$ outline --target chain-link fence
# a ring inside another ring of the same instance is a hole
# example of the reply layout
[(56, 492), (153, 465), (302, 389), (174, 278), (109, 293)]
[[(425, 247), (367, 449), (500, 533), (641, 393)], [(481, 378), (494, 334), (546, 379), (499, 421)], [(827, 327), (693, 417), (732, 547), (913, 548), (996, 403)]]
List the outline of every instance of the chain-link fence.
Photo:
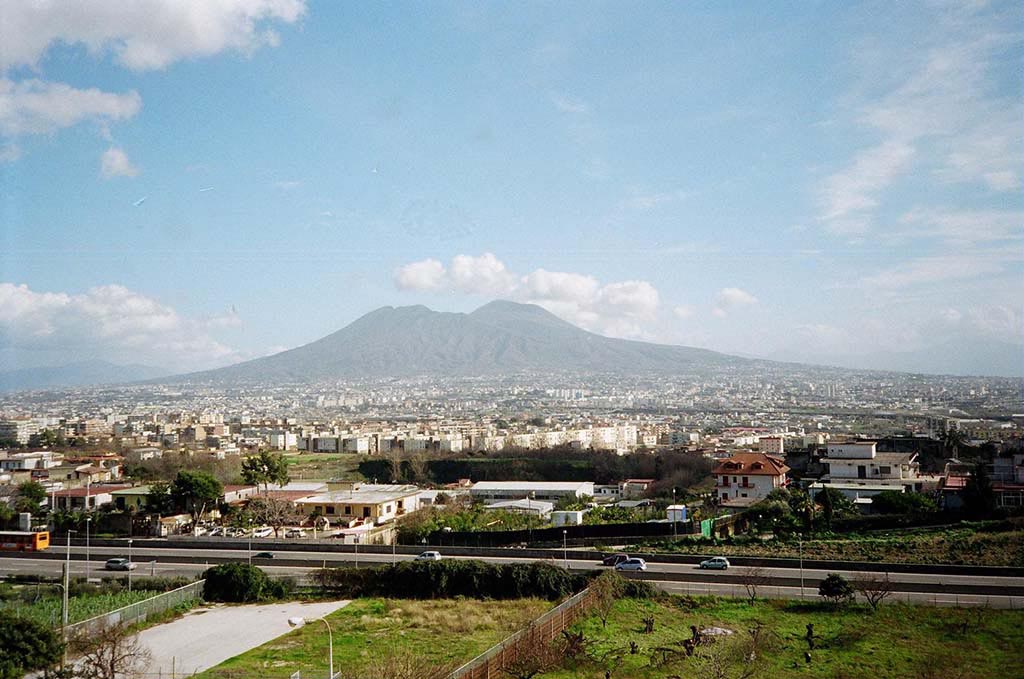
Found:
[(66, 634), (70, 637), (97, 627), (120, 624), (132, 624), (144, 621), (151, 615), (163, 612), (184, 603), (201, 599), (205, 580), (200, 580), (184, 586), (129, 605), (121, 608), (68, 626)]

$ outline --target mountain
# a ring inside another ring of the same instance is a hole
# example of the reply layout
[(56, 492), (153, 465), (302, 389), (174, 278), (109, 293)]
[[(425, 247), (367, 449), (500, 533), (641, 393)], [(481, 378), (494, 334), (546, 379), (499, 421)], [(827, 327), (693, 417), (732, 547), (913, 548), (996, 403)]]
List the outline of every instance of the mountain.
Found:
[(167, 370), (141, 365), (119, 365), (100, 360), (92, 360), (57, 366), (26, 368), (0, 372), (0, 391), (12, 391), (80, 386), (103, 384), (115, 384), (154, 379), (168, 374)]
[(677, 372), (707, 367), (747, 363), (747, 360), (701, 349), (608, 338), (584, 330), (562, 320), (538, 306), (496, 300), (468, 314), (436, 312), (422, 306), (386, 307), (370, 312), (339, 331), (301, 347), (227, 367), (173, 378), (175, 382), (185, 380), (227, 382), (276, 380), (305, 381), (351, 377), (394, 377), (433, 374), (454, 375), (490, 374), (535, 371), (614, 372), (658, 371)]

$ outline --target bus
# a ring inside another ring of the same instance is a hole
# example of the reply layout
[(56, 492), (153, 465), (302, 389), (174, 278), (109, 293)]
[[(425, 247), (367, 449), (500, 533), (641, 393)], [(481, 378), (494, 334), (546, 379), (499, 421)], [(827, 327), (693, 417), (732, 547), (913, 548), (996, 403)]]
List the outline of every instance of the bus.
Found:
[(0, 550), (5, 551), (42, 551), (48, 549), (50, 545), (50, 533), (47, 531), (0, 531)]

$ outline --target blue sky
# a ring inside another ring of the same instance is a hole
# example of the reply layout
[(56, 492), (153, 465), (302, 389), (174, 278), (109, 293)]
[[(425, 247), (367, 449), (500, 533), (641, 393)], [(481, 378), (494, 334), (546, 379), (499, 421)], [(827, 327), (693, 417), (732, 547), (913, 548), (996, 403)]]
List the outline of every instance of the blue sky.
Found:
[(188, 369), (225, 364), (311, 341), (382, 305), (425, 304), (439, 310), (469, 310), (496, 297), (539, 303), (572, 322), (610, 335), (700, 346), (766, 357), (866, 365), (932, 355), (935, 371), (959, 372), (1018, 350), (1023, 342), (1024, 117), (1019, 78), (1024, 62), (1024, 10), (1016, 3), (508, 3), (366, 4), (265, 0), (93, 2), (72, 9), (17, 3), (0, 9), (0, 353), (5, 368), (96, 358)]

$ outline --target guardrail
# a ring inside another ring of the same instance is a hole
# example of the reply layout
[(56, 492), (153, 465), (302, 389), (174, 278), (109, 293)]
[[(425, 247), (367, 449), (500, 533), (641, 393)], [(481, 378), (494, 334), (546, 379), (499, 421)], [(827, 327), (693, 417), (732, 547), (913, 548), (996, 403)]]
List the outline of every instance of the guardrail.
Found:
[(86, 633), (91, 629), (108, 625), (127, 624), (133, 624), (144, 621), (151, 615), (162, 612), (185, 602), (201, 599), (205, 580), (200, 580), (184, 586), (129, 605), (95, 617), (69, 625), (66, 633), (70, 637), (80, 633)]
[(536, 643), (536, 636), (527, 633), (533, 631), (542, 635), (543, 640), (550, 641), (584, 615), (593, 602), (593, 595), (588, 587), (540, 616), (527, 628), (520, 630), (463, 665), (449, 675), (449, 679), (494, 679), (502, 675), (502, 669), (509, 662), (528, 650), (523, 648), (526, 643)]

